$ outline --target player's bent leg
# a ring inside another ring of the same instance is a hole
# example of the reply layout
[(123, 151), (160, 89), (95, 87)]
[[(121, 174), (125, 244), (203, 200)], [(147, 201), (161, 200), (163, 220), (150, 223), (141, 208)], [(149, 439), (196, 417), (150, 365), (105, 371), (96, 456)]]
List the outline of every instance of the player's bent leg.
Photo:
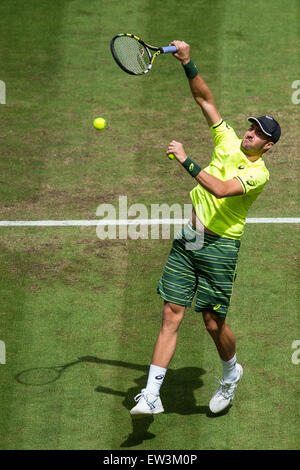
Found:
[(169, 364), (175, 352), (179, 327), (182, 321), (186, 307), (175, 304), (169, 302), (165, 302), (163, 310), (162, 321), (162, 325), (155, 344), (146, 388), (141, 390), (141, 393), (134, 398), (137, 404), (130, 411), (131, 415), (149, 415), (161, 413), (164, 409), (159, 395), (159, 391)]
[(207, 330), (214, 341), (221, 359), (223, 367), (223, 376), (221, 380), (217, 379), (219, 386), (218, 388), (211, 398), (209, 405), (210, 410), (214, 413), (219, 413), (229, 406), (234, 397), (236, 388), (243, 374), (243, 369), (241, 365), (236, 362), (235, 349), (235, 338), (233, 333), (225, 321), (225, 318), (219, 317), (211, 312), (203, 312), (203, 319)]
[(209, 311), (207, 311), (202, 313), (202, 314), (206, 329), (214, 341), (221, 359), (224, 361), (228, 361), (234, 356), (235, 352), (235, 337), (232, 331), (226, 323), (225, 318), (219, 316)]

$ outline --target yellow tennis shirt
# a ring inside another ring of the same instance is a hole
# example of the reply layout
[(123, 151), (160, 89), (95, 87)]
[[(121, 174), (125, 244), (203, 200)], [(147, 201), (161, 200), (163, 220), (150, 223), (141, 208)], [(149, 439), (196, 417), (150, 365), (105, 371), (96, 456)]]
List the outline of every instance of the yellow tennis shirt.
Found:
[(269, 179), (269, 173), (262, 158), (260, 158), (252, 163), (241, 150), (241, 139), (238, 138), (235, 131), (223, 120), (211, 127), (211, 130), (214, 137), (214, 150), (211, 162), (208, 167), (203, 170), (223, 181), (225, 181), (236, 177), (242, 184), (244, 191), (243, 195), (222, 198), (218, 199), (199, 184), (189, 193), (196, 213), (200, 221), (210, 230), (221, 236), (233, 239), (240, 239), (244, 231), (247, 213), (250, 207), (261, 192)]

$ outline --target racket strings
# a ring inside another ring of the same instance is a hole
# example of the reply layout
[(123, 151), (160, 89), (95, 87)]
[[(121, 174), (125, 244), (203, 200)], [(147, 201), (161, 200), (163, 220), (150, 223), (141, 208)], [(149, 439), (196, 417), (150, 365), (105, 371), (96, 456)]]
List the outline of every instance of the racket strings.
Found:
[(117, 37), (114, 43), (114, 50), (116, 57), (123, 66), (128, 70), (136, 74), (143, 73), (149, 68), (150, 60), (148, 53), (144, 46), (139, 42), (135, 39), (127, 36)]

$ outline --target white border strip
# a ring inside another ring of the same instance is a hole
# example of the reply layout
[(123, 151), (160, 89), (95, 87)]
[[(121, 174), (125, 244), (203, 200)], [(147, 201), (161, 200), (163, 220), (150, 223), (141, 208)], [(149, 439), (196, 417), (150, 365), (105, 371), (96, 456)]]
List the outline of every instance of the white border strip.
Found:
[[(141, 225), (155, 225), (160, 224), (177, 225), (183, 224), (188, 222), (188, 219), (124, 219), (116, 220), (101, 219), (97, 220), (47, 220), (25, 221), (0, 221), (0, 227), (35, 226), (106, 226)], [(259, 224), (264, 223), (288, 224), (295, 223), (300, 223), (300, 218), (246, 218), (246, 223), (255, 223)]]

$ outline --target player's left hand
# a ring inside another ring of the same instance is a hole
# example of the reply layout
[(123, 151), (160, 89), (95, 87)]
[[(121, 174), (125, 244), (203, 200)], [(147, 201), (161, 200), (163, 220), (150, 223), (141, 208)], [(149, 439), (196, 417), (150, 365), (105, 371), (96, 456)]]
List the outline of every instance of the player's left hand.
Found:
[(186, 160), (187, 156), (181, 143), (174, 140), (172, 140), (169, 144), (168, 149), (167, 147), (166, 155), (171, 154), (171, 153), (175, 155), (176, 160), (181, 163)]

